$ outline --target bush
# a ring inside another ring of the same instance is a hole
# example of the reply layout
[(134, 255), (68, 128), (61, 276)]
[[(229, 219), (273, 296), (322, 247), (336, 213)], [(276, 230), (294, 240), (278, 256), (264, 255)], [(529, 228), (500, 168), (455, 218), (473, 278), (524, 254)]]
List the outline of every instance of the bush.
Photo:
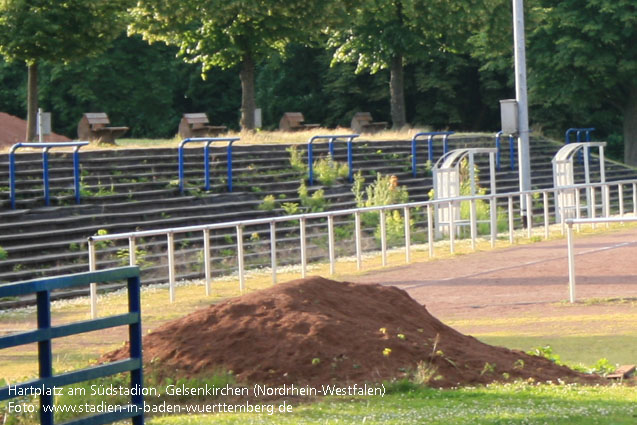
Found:
[(340, 178), (346, 178), (349, 174), (349, 168), (347, 164), (334, 161), (332, 156), (329, 155), (325, 158), (321, 158), (314, 162), (313, 168), (317, 181), (326, 186), (331, 186), (334, 182)]
[(4, 260), (8, 258), (8, 254), (6, 250), (2, 247), (0, 245), (0, 260)]
[(258, 207), (259, 210), (267, 211), (271, 211), (275, 209), (276, 207), (276, 200), (274, 196), (270, 194), (264, 197), (262, 202)]

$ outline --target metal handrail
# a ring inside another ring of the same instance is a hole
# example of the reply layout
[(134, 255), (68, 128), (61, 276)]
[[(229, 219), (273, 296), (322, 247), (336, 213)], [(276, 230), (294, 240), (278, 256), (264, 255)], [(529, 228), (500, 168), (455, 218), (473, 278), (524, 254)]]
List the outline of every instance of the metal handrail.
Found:
[(591, 132), (597, 130), (594, 128), (570, 128), (566, 130), (565, 135), (565, 142), (566, 144), (571, 143), (570, 136), (571, 133), (576, 133), (576, 142), (581, 142), (581, 133), (583, 132), (585, 135), (585, 142), (589, 142), (590, 140), (590, 134)]
[(213, 138), (205, 137), (203, 138), (187, 138), (181, 141), (178, 147), (178, 168), (179, 190), (183, 195), (184, 189), (184, 147), (186, 144), (198, 142), (205, 142), (204, 149), (204, 161), (205, 189), (206, 191), (210, 190), (210, 162), (209, 153), (210, 145), (215, 142), (228, 142), (227, 149), (227, 183), (228, 191), (232, 193), (232, 144), (241, 138), (230, 138), (226, 137), (222, 138)]
[(75, 142), (43, 143), (28, 143), (24, 142), (15, 144), (10, 148), (9, 155), (9, 169), (10, 191), (10, 204), (12, 209), (15, 209), (16, 193), (16, 177), (15, 152), (21, 148), (42, 148), (43, 181), (45, 205), (49, 207), (50, 203), (48, 164), (48, 151), (54, 148), (73, 147), (73, 161), (75, 200), (78, 205), (80, 202), (80, 181), (79, 158), (79, 149), (89, 144), (87, 141), (77, 141)]
[(334, 142), (340, 139), (348, 139), (344, 140), (347, 144), (347, 149), (348, 177), (350, 184), (353, 180), (353, 139), (359, 137), (359, 134), (347, 134), (345, 135), (320, 135), (312, 136), (308, 141), (308, 181), (310, 186), (314, 184), (313, 162), (313, 143), (317, 140), (324, 139), (328, 139), (330, 156), (334, 158)]
[(634, 211), (635, 217), (623, 217), (623, 214), (620, 210), (620, 217), (588, 218), (580, 218), (574, 219), (570, 218), (565, 220), (565, 224), (567, 227), (567, 239), (568, 261), (569, 283), (569, 299), (570, 303), (574, 303), (576, 300), (576, 282), (575, 263), (574, 244), (573, 227), (574, 225), (578, 226), (582, 224), (590, 224), (594, 225), (599, 224), (620, 223), (631, 222), (637, 222), (637, 211)]
[(412, 173), (413, 177), (416, 177), (417, 158), (416, 153), (416, 144), (418, 137), (428, 136), (428, 161), (433, 162), (433, 138), (439, 135), (443, 136), (443, 155), (447, 153), (448, 149), (448, 137), (456, 132), (452, 131), (446, 131), (444, 132), (420, 132), (415, 134), (412, 138), (411, 144), (412, 166)]
[[(497, 170), (500, 171), (501, 167), (501, 137), (504, 132), (500, 131), (495, 134), (495, 142), (497, 150), (496, 165)], [(510, 163), (510, 169), (515, 171), (515, 138), (513, 134), (509, 134), (509, 141)]]
[[(378, 212), (383, 216), (390, 210), (404, 210), (407, 219), (412, 208), (425, 208), (427, 212), (427, 227), (429, 255), (433, 257), (433, 210), (436, 205), (454, 206), (464, 202), (474, 203), (487, 200), (493, 209), (498, 199), (507, 199), (509, 242), (513, 244), (513, 198), (520, 198), (522, 205), (526, 205), (527, 227), (527, 237), (531, 239), (533, 230), (532, 211), (532, 201), (534, 196), (541, 197), (544, 205), (544, 236), (548, 239), (550, 222), (549, 209), (549, 193), (555, 199), (575, 190), (578, 195), (581, 189), (600, 187), (603, 192), (603, 213), (609, 215), (610, 208), (609, 194), (611, 186), (617, 186), (621, 195), (619, 199), (619, 212), (623, 216), (623, 185), (632, 185), (634, 212), (637, 216), (637, 179), (600, 183), (578, 184), (564, 187), (460, 197), (399, 204), (284, 216), (201, 225), (94, 236), (88, 238), (89, 262), (90, 270), (96, 270), (96, 242), (129, 239), (129, 261), (132, 266), (136, 264), (136, 239), (153, 236), (166, 236), (168, 245), (168, 260), (170, 300), (174, 301), (176, 284), (174, 238), (176, 234), (192, 232), (203, 232), (206, 294), (210, 294), (211, 284), (211, 273), (210, 232), (214, 230), (234, 228), (237, 236), (237, 252), (240, 290), (244, 290), (245, 284), (243, 249), (243, 228), (251, 226), (268, 224), (270, 228), (272, 281), (276, 282), (277, 261), (276, 256), (276, 227), (277, 223), (299, 220), (302, 274), (305, 275), (307, 263), (305, 232), (307, 220), (323, 218), (327, 218), (329, 249), (330, 270), (333, 274), (335, 260), (333, 230), (335, 216), (355, 215), (355, 238), (357, 267), (362, 268), (361, 215), (367, 212)], [(384, 265), (386, 262), (387, 242), (386, 231), (381, 218), (381, 251)], [(454, 251), (455, 228), (468, 223), (454, 223), (453, 219), (449, 222), (450, 252)], [(405, 230), (406, 261), (409, 261), (410, 241), (409, 229)], [(563, 233), (565, 229), (564, 214), (561, 214), (561, 221), (557, 222), (557, 210), (554, 214), (556, 223), (561, 223)], [(489, 221), (493, 230), (497, 225), (497, 216), (492, 214)], [(469, 223), (473, 228), (478, 220), (473, 213)], [(491, 245), (495, 245), (496, 232), (491, 231)], [(476, 234), (472, 232), (472, 246), (475, 247)], [(577, 196), (577, 215), (579, 218), (579, 196)], [(405, 227), (410, 220), (405, 219)], [(92, 298), (97, 295), (91, 293)]]

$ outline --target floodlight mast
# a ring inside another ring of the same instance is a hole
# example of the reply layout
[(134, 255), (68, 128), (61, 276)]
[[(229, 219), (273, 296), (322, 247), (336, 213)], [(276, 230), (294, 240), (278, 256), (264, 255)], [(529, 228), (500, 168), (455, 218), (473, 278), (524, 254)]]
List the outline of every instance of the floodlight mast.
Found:
[[(530, 161), (529, 132), (526, 66), (525, 39), (524, 12), (523, 0), (513, 0), (513, 18), (515, 73), (516, 99), (518, 106), (518, 124), (519, 128), (518, 143), (519, 179), (520, 191), (526, 191), (531, 190)], [(526, 197), (522, 196), (521, 216), (526, 216)]]

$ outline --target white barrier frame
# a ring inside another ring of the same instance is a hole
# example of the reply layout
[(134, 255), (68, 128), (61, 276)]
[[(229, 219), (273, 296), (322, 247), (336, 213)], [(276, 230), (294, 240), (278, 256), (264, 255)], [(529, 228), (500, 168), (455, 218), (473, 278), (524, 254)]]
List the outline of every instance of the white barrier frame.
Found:
[[(387, 266), (387, 238), (384, 217), (387, 211), (398, 210), (408, 211), (413, 208), (426, 208), (427, 220), (427, 239), (429, 258), (434, 256), (433, 208), (439, 204), (461, 203), (466, 201), (473, 202), (480, 200), (488, 201), (493, 211), (498, 199), (506, 199), (508, 203), (507, 213), (509, 243), (514, 244), (513, 209), (513, 198), (520, 198), (520, 205), (527, 205), (527, 237), (532, 238), (533, 228), (531, 221), (532, 199), (535, 193), (545, 202), (543, 218), (544, 222), (543, 231), (544, 237), (548, 238), (548, 228), (550, 224), (550, 216), (546, 205), (549, 195), (553, 195), (554, 207), (556, 198), (565, 190), (592, 190), (600, 186), (602, 193), (609, 194), (611, 185), (621, 188), (632, 184), (633, 208), (637, 214), (637, 179), (588, 184), (579, 184), (565, 187), (533, 190), (524, 192), (514, 192), (462, 197), (400, 204), (285, 216), (182, 227), (93, 236), (88, 238), (89, 271), (97, 271), (96, 250), (96, 242), (129, 239), (129, 247), (130, 265), (135, 264), (135, 239), (153, 236), (166, 236), (168, 244), (169, 286), (170, 301), (174, 303), (176, 280), (174, 253), (174, 235), (178, 233), (203, 232), (204, 237), (206, 294), (210, 294), (211, 279), (209, 247), (210, 230), (235, 228), (237, 236), (237, 260), (239, 271), (239, 285), (242, 292), (245, 288), (245, 280), (243, 250), (243, 229), (248, 226), (270, 224), (272, 282), (276, 283), (277, 260), (276, 255), (276, 223), (299, 220), (301, 259), (301, 274), (305, 278), (307, 266), (306, 222), (310, 219), (326, 218), (328, 227), (333, 225), (333, 217), (353, 214), (355, 218), (355, 240), (357, 269), (362, 271), (362, 241), (361, 214), (365, 212), (379, 212), (381, 216), (381, 257), (383, 266)], [(328, 237), (329, 249), (330, 274), (335, 272), (336, 255), (333, 238)], [(97, 317), (97, 289), (91, 284), (91, 317)], [(497, 231), (497, 223), (496, 214), (492, 214), (490, 237), (491, 247), (495, 246)], [(406, 263), (411, 262), (411, 232), (405, 231)], [(449, 249), (452, 254), (455, 250), (455, 231), (449, 233)], [(604, 205), (603, 214), (610, 214), (609, 196), (603, 196)], [(476, 232), (471, 232), (471, 247), (475, 250), (477, 237)], [(561, 228), (564, 234), (566, 223), (562, 214)], [(623, 191), (620, 191), (621, 204), (623, 209)], [(472, 215), (471, 221), (476, 221), (475, 213)], [(471, 223), (472, 228), (477, 223)]]
[[(583, 224), (590, 224), (594, 226), (597, 224), (606, 224), (607, 226), (611, 223), (616, 223), (637, 222), (637, 217), (607, 217), (603, 218), (566, 219), (565, 223), (567, 227), (568, 266), (569, 278), (569, 299), (570, 303), (575, 303), (576, 299), (576, 282), (575, 265), (574, 242), (573, 227), (574, 225), (578, 227)], [(622, 211), (620, 215), (624, 215)]]

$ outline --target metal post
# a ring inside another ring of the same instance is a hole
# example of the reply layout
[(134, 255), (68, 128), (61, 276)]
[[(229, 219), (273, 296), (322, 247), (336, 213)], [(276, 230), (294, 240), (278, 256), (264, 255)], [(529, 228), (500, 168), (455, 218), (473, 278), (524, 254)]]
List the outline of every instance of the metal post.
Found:
[(493, 195), (490, 200), (490, 233), (491, 247), (494, 248), (496, 243), (497, 235), (497, 212), (496, 199)]
[(80, 199), (81, 195), (80, 190), (80, 180), (81, 176), (80, 173), (79, 156), (79, 152), (80, 146), (74, 148), (73, 153), (73, 157), (74, 179), (74, 187), (76, 204), (80, 204)]
[(330, 268), (330, 275), (335, 275), (335, 252), (334, 229), (334, 218), (331, 214), (327, 217), (328, 229), (328, 245)]
[(44, 193), (45, 205), (48, 206), (50, 205), (50, 193), (49, 182), (48, 157), (48, 153), (49, 147), (44, 148), (42, 153), (43, 169), (43, 181)]
[(526, 193), (525, 197), (527, 206), (527, 226), (528, 238), (530, 239), (532, 236), (533, 225), (532, 204), (532, 199), (531, 194), (527, 193)]
[(511, 170), (515, 170), (515, 139), (511, 134), (509, 137), (509, 141), (510, 161), (510, 168)]
[(210, 229), (203, 229), (203, 239), (204, 261), (205, 287), (206, 296), (210, 296), (212, 287), (211, 270), (211, 257), (210, 234)]
[(622, 217), (624, 216), (624, 201), (623, 190), (623, 186), (620, 182), (618, 185), (619, 209), (619, 216)]
[[(53, 377), (52, 356), (52, 345), (51, 338), (38, 342), (38, 352), (39, 374), (40, 379)], [(39, 330), (50, 329), (51, 325), (50, 298), (50, 293), (47, 289), (46, 291), (40, 291), (36, 293), (37, 311), (37, 325)], [(40, 416), (41, 424), (48, 425), (53, 425), (53, 412), (52, 408), (53, 402), (53, 395), (44, 391), (40, 396)]]
[(232, 145), (234, 141), (229, 141), (227, 148), (227, 169), (228, 191), (231, 192), (233, 191), (233, 172), (232, 159), (233, 155), (232, 150)]
[[(513, 0), (514, 53), (515, 63), (515, 72), (516, 98), (518, 105), (518, 120), (519, 126), (518, 147), (520, 190), (522, 192), (531, 190), (530, 162), (529, 129), (527, 91), (526, 64), (525, 39), (524, 16), (523, 0)], [(522, 204), (521, 211), (526, 210)], [(526, 220), (531, 221), (530, 216)]]
[(549, 230), (550, 220), (549, 215), (548, 196), (548, 192), (543, 192), (543, 197), (544, 217), (544, 221), (545, 239), (549, 239)]
[[(131, 359), (139, 359), (141, 366), (131, 371), (131, 382), (130, 380), (131, 389), (136, 388), (143, 388), (143, 368), (141, 367), (142, 353), (142, 334), (141, 311), (140, 282), (139, 275), (128, 279), (127, 285), (129, 312), (137, 315), (139, 320), (129, 325), (129, 342), (130, 340), (129, 353)], [(143, 407), (143, 395), (140, 390), (137, 394), (131, 396), (131, 400), (132, 404)], [(141, 414), (132, 419), (132, 425), (143, 425), (145, 417)]]
[(301, 217), (299, 221), (300, 223), (300, 237), (301, 259), (301, 268), (302, 278), (306, 277), (307, 260), (306, 245), (306, 219)]
[[(580, 219), (581, 217), (581, 201), (580, 190), (576, 188), (575, 192), (576, 210), (576, 219)], [(580, 232), (582, 226), (578, 223), (576, 227), (577, 232)]]
[(429, 135), (428, 140), (428, 159), (432, 164), (433, 162), (433, 135)]
[(236, 227), (237, 245), (238, 270), (240, 289), (241, 293), (243, 293), (245, 289), (245, 283), (244, 260), (243, 232), (243, 226), (237, 225)]
[(512, 196), (508, 196), (508, 218), (509, 236), (509, 240), (510, 244), (514, 244), (514, 227), (513, 206), (513, 200)]
[(174, 235), (171, 231), (167, 235), (168, 266), (169, 276), (169, 299), (170, 303), (175, 303), (175, 287), (176, 279), (175, 258)]
[(355, 215), (355, 242), (356, 250), (357, 270), (362, 270), (362, 256), (361, 223), (361, 219), (360, 212), (356, 211), (354, 215)]
[(313, 184), (313, 147), (312, 143), (309, 143), (308, 146), (308, 182), (311, 187)]
[(404, 223), (405, 245), (405, 262), (410, 264), (411, 258), (410, 252), (411, 244), (410, 211), (409, 207), (404, 207)]
[(210, 189), (210, 144), (213, 143), (209, 141), (205, 144), (204, 149), (204, 166), (205, 180), (205, 184), (204, 189), (207, 191), (211, 190)]
[(277, 264), (276, 241), (276, 222), (272, 221), (270, 224), (270, 241), (271, 259), (272, 281), (273, 285), (277, 283)]
[[(97, 283), (90, 283), (90, 310), (91, 318), (94, 319), (97, 317)], [(89, 271), (96, 271), (96, 250), (95, 241), (91, 239), (88, 240), (89, 262)]]
[(129, 237), (129, 265), (131, 266), (135, 266), (137, 262), (136, 247), (136, 241), (134, 236), (130, 236), (132, 237)]
[(180, 145), (178, 149), (178, 172), (179, 186), (179, 190), (183, 195), (184, 189), (184, 149), (183, 145)]
[(449, 224), (450, 246), (450, 252), (453, 253), (455, 252), (455, 215), (453, 203), (451, 200), (448, 204), (449, 206)]
[(476, 250), (477, 227), (476, 216), (476, 203), (475, 199), (471, 199), (470, 204), (470, 226), (471, 240), (471, 244), (472, 250)]
[(428, 240), (428, 244), (429, 256), (430, 258), (434, 256), (433, 225), (433, 214), (431, 206), (431, 204), (427, 204), (427, 210)]
[[(610, 217), (610, 186), (606, 183), (603, 187), (603, 199), (604, 217), (606, 218)], [(609, 228), (610, 224), (609, 222), (606, 222), (606, 228)]]
[(353, 143), (352, 138), (350, 138), (347, 143), (347, 158), (349, 171), (348, 174), (348, 180), (351, 184), (353, 181)]
[(16, 193), (16, 181), (15, 158), (15, 154), (12, 150), (9, 154), (9, 169), (10, 191), (10, 199), (11, 209), (15, 209)]
[(500, 171), (501, 159), (501, 139), (502, 131), (500, 131), (496, 133), (495, 140), (496, 150), (497, 148), (496, 164), (497, 170)]
[(444, 134), (443, 139), (443, 155), (446, 155), (448, 151), (448, 140), (449, 134)]
[(576, 286), (575, 267), (574, 250), (573, 241), (573, 234), (572, 223), (568, 222), (567, 234), (568, 256), (569, 280), (569, 297), (570, 303), (575, 303), (575, 284)]
[(328, 142), (329, 155), (333, 158), (331, 159), (334, 160), (335, 153), (334, 150), (334, 143), (335, 139), (334, 138), (330, 138)]
[(387, 265), (387, 249), (386, 226), (386, 214), (384, 209), (380, 209), (380, 220), (381, 242), (382, 263), (382, 267)]
[[(591, 191), (591, 198), (592, 208), (590, 212), (590, 218), (596, 218), (596, 192), (594, 187), (590, 187)], [(592, 228), (596, 230), (596, 224), (592, 222)]]
[(411, 153), (412, 159), (411, 157), (412, 163), (412, 176), (415, 177), (417, 176), (417, 162), (416, 141), (416, 137), (415, 135), (412, 139), (411, 146)]

